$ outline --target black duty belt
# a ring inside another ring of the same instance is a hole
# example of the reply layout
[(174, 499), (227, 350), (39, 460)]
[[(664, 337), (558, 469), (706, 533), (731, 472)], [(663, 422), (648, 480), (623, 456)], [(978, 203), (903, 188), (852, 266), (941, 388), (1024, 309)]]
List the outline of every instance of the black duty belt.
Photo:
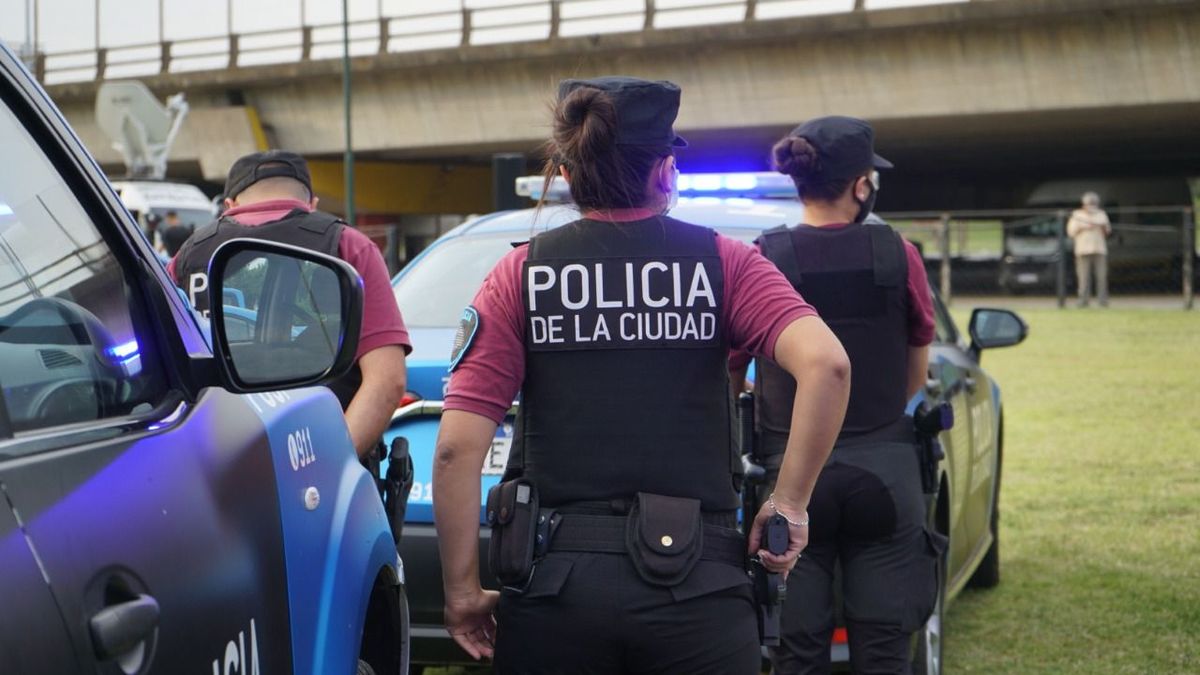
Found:
[[(562, 519), (553, 533), (548, 551), (572, 552), (627, 553), (626, 538), (627, 517), (577, 514), (566, 514), (558, 516)], [(703, 548), (699, 559), (727, 563), (744, 568), (747, 558), (745, 539), (737, 530), (705, 523), (703, 527)]]

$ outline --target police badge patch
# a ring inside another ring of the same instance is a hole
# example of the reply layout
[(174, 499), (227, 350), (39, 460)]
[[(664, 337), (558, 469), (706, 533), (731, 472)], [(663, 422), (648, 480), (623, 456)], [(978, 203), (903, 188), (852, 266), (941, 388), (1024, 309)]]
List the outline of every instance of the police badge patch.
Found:
[(468, 351), (478, 330), (480, 320), (477, 310), (472, 306), (468, 306), (463, 312), (460, 322), (455, 334), (450, 360), (449, 370), (453, 371), (461, 361)]

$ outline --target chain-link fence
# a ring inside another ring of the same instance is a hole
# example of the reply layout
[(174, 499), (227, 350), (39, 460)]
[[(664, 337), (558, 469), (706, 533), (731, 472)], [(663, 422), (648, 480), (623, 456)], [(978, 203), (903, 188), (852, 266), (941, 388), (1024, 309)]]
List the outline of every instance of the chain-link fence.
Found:
[[(1071, 209), (1051, 210), (1041, 209), (880, 214), (922, 250), (930, 280), (948, 302), (957, 294), (978, 295), (1039, 295), (1055, 297), (1060, 307), (1079, 294), (1073, 242), (1066, 231)], [(1116, 296), (1178, 296), (1185, 308), (1193, 307), (1195, 283), (1200, 282), (1195, 220), (1191, 207), (1156, 207), (1152, 208), (1117, 208), (1106, 210), (1111, 223), (1105, 268), (1109, 293)], [(1092, 296), (1099, 295), (1097, 271), (1090, 271)]]

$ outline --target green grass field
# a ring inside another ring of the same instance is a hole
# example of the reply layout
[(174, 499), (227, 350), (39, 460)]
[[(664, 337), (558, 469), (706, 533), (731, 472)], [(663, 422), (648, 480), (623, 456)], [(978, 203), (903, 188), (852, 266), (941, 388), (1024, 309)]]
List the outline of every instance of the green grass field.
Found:
[[(1005, 413), (1004, 471), (1001, 501), (1002, 581), (993, 591), (965, 591), (948, 610), (945, 660), (947, 673), (1200, 673), (1200, 313), (1144, 310), (1076, 311), (1030, 310), (1021, 312), (1031, 327), (1029, 340), (1018, 347), (984, 353), (983, 365), (1002, 387)], [(960, 325), (965, 325), (966, 310), (955, 312)]]

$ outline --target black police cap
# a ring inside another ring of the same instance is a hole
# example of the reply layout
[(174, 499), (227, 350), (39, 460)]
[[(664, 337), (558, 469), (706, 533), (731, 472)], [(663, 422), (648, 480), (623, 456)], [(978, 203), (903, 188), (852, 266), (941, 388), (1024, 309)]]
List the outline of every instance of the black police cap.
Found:
[(271, 150), (249, 154), (236, 160), (230, 169), (226, 180), (224, 197), (231, 200), (254, 183), (267, 178), (276, 177), (292, 178), (302, 183), (312, 196), (312, 180), (306, 161), (298, 154), (282, 150)]
[(806, 121), (791, 132), (790, 136), (805, 138), (817, 151), (820, 162), (822, 176), (831, 179), (853, 178), (870, 169), (893, 169), (893, 164), (874, 152), (872, 127), (864, 120), (841, 116), (827, 116)]
[(651, 81), (628, 77), (615, 76), (589, 79), (567, 79), (560, 83), (558, 93), (559, 102), (576, 89), (587, 87), (598, 89), (607, 93), (613, 102), (616, 114), (617, 130), (617, 144), (622, 145), (685, 147), (688, 143), (675, 133), (673, 127), (680, 106), (681, 90), (676, 84), (668, 81)]

